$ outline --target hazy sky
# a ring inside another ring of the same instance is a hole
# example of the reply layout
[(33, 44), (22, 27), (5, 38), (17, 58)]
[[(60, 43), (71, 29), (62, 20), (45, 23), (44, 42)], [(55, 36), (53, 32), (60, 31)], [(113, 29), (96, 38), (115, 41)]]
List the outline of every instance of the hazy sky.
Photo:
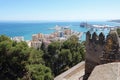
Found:
[(120, 0), (0, 0), (0, 20), (3, 21), (12, 21), (16, 20), (20, 21), (25, 20), (49, 20), (47, 21), (56, 20), (72, 21), (87, 20), (103, 20), (116, 19), (120, 19)]

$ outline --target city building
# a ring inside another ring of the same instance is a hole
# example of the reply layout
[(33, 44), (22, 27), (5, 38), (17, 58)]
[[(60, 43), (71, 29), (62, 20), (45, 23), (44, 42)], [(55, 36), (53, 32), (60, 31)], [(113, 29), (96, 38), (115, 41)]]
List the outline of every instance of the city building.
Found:
[(28, 42), (29, 47), (39, 48), (42, 42), (44, 42), (46, 45), (47, 47), (51, 42), (56, 41), (63, 41), (67, 40), (70, 36), (75, 35), (79, 38), (81, 38), (79, 37), (83, 35), (79, 32), (72, 31), (69, 27), (61, 27), (57, 25), (56, 24), (55, 28), (52, 28), (56, 31), (50, 34), (41, 34), (43, 33), (33, 34), (32, 36), (32, 40)]
[(32, 41), (37, 41), (38, 39), (38, 34), (33, 34), (32, 37)]
[(39, 49), (41, 46), (42, 42), (40, 41), (31, 41), (31, 47), (33, 47), (37, 49)]
[(24, 41), (24, 37), (22, 36), (17, 36), (12, 38), (10, 38), (14, 41), (19, 42)]

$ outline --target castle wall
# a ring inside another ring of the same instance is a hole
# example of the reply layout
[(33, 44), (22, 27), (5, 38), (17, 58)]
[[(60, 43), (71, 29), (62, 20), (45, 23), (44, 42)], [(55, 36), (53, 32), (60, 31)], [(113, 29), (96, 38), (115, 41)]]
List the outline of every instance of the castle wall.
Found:
[(86, 34), (86, 47), (85, 62), (85, 73), (84, 80), (88, 80), (87, 79), (93, 70), (95, 66), (102, 64), (108, 63), (111, 62), (120, 61), (120, 51), (119, 46), (120, 48), (119, 38), (116, 31), (115, 30), (111, 30), (106, 39), (103, 33), (100, 33), (98, 36), (95, 32), (92, 34), (88, 31)]
[(101, 61), (100, 60), (102, 52), (104, 47), (103, 47), (105, 43), (105, 40), (103, 39), (105, 39), (103, 34), (101, 33), (99, 36), (95, 33), (91, 34), (90, 32), (87, 32), (86, 37), (86, 53), (85, 57), (86, 61), (85, 68), (85, 73), (86, 77), (89, 76), (90, 72), (91, 73), (95, 66), (99, 65)]

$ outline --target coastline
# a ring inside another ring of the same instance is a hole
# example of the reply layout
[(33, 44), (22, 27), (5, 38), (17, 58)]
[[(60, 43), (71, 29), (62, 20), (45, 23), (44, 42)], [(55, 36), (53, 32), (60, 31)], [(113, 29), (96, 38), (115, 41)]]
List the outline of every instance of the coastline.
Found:
[(107, 22), (113, 22), (120, 23), (120, 19), (115, 19), (117, 20), (110, 20)]
[[(47, 29), (52, 28), (57, 25), (62, 26), (70, 26), (71, 30), (79, 32), (86, 32), (89, 30), (86, 28), (82, 28), (78, 25), (80, 25), (80, 22), (48, 22), (50, 23), (46, 22), (42, 23), (42, 22), (40, 23), (0, 23), (0, 27), (1, 29), (0, 34), (2, 34), (6, 35), (10, 37), (21, 36), (23, 36), (25, 40), (31, 40), (32, 38), (32, 34), (42, 33), (45, 34), (50, 34), (54, 32), (54, 30), (49, 30)], [(103, 25), (107, 24), (112, 26), (116, 26), (120, 24), (113, 22), (100, 21), (102, 22), (94, 22), (90, 21), (87, 23), (94, 25), (94, 24)]]

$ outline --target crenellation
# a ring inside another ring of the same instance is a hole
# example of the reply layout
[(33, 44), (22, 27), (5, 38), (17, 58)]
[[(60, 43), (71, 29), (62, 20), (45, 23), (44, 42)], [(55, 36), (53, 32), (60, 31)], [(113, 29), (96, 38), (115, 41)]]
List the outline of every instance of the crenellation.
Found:
[(88, 31), (86, 34), (86, 39), (87, 43), (89, 43), (91, 38), (91, 33)]
[(105, 43), (105, 35), (101, 32), (99, 35), (99, 44), (102, 45)]
[(87, 80), (87, 79), (91, 73), (95, 66), (96, 67), (98, 65), (112, 62), (116, 62), (120, 61), (120, 49), (119, 47), (120, 41), (119, 41), (120, 39), (116, 31), (115, 30), (111, 30), (105, 39), (105, 35), (102, 33), (101, 32), (98, 36), (95, 31), (92, 35), (90, 32), (87, 32), (86, 37), (86, 49), (85, 64), (85, 75), (83, 80)]
[(92, 42), (95, 43), (93, 42), (97, 43), (98, 39), (98, 36), (95, 31), (92, 35)]

